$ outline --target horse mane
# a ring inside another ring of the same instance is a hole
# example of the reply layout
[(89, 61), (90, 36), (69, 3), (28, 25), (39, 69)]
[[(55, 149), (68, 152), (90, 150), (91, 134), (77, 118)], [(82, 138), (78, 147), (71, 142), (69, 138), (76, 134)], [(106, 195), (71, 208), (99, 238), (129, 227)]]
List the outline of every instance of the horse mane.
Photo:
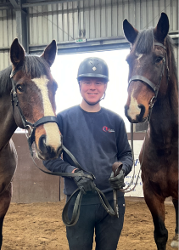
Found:
[[(35, 78), (39, 78), (43, 75), (48, 75), (50, 70), (48, 65), (46, 61), (42, 58), (37, 56), (26, 55), (23, 64), (19, 68), (26, 76), (31, 78), (31, 79)], [(1, 71), (0, 72), (0, 96), (1, 96), (6, 93), (11, 91), (12, 87), (10, 76), (12, 70), (12, 66), (10, 66), (5, 69)]]
[[(176, 62), (174, 54), (174, 48), (175, 46), (172, 39), (169, 35), (167, 35), (166, 40), (166, 46), (168, 59), (169, 65), (170, 77), (174, 77), (176, 79), (176, 83), (178, 83), (177, 69)], [(178, 90), (178, 84), (176, 84), (177, 88)]]
[(5, 93), (10, 92), (11, 88), (12, 90), (12, 85), (10, 77), (10, 74), (12, 70), (12, 66), (10, 66), (5, 69), (1, 71), (0, 72), (0, 97)]
[[(149, 28), (138, 33), (138, 35), (134, 45), (134, 53), (143, 54), (147, 54), (151, 53), (152, 47), (153, 49), (154, 39), (154, 30), (153, 28)], [(168, 61), (168, 65), (170, 73), (170, 77), (174, 79), (176, 79), (176, 83), (178, 82), (177, 71), (176, 61), (174, 55), (174, 46), (175, 46), (172, 39), (169, 35), (167, 35), (165, 40), (165, 44), (167, 52)], [(177, 83), (177, 87), (178, 89), (178, 85)]]

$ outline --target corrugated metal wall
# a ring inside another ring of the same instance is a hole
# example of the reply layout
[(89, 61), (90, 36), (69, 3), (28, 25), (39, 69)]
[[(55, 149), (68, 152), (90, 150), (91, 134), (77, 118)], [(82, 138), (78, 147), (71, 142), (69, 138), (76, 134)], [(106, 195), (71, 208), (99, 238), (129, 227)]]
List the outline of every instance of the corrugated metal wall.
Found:
[[(90, 47), (97, 48), (93, 45), (98, 45), (98, 49), (102, 47), (105, 49), (104, 44), (110, 45), (115, 44), (113, 48), (121, 46), (125, 43), (122, 27), (122, 21), (126, 18), (138, 29), (140, 30), (148, 27), (155, 26), (160, 16), (161, 12), (167, 13), (170, 21), (170, 33), (178, 32), (178, 0), (85, 0), (37, 6), (27, 8), (28, 13), (29, 35), (28, 33), (30, 53), (35, 53), (40, 51), (55, 38), (58, 44), (59, 52), (62, 51), (68, 52), (73, 48), (78, 48), (78, 50), (85, 48), (89, 51), (88, 43)], [(9, 48), (11, 43), (16, 36), (16, 27), (15, 12), (11, 8), (6, 10), (0, 10), (0, 28), (1, 32), (0, 43), (0, 51), (1, 55), (0, 60), (0, 69), (5, 68), (9, 63), (8, 52), (4, 49)], [(74, 40), (83, 36), (88, 39), (86, 44), (76, 44)], [(176, 52), (176, 56), (178, 59), (177, 52)]]
[(178, 30), (178, 0), (124, 0), (92, 0), (88, 1), (69, 2), (61, 4), (54, 4), (46, 6), (38, 6), (29, 8), (30, 34), (30, 45), (45, 44), (51, 42), (52, 39), (56, 39), (59, 42), (73, 41), (74, 39), (79, 37), (79, 33), (84, 31), (86, 39), (107, 38), (119, 36), (123, 37), (122, 22), (126, 18), (139, 30), (152, 26), (155, 26), (160, 16), (161, 12), (166, 12), (170, 20), (170, 32)]
[(9, 55), (9, 48), (12, 43), (13, 40), (16, 36), (16, 27), (15, 12), (12, 10), (14, 9), (8, 9), (4, 10), (0, 10), (0, 32), (1, 30), (0, 39), (0, 70), (4, 69), (5, 68), (10, 64)]

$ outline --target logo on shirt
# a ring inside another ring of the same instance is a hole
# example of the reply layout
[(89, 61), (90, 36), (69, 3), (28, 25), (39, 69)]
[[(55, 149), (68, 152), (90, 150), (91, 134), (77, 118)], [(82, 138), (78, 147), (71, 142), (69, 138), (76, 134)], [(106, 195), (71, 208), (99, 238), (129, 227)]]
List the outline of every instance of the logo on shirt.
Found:
[(110, 133), (115, 132), (114, 129), (111, 129), (106, 126), (103, 126), (103, 131), (106, 132)]

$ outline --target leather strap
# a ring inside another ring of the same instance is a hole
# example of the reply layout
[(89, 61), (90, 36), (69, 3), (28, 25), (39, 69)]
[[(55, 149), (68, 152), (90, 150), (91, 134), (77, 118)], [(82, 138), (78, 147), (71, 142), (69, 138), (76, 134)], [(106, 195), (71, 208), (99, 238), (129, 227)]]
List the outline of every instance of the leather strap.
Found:
[[(66, 226), (71, 226), (75, 225), (78, 220), (80, 213), (80, 209), (81, 205), (82, 197), (84, 194), (84, 192), (79, 188), (77, 188), (72, 194), (69, 199), (65, 205), (65, 206), (62, 213), (62, 217), (63, 221)], [(70, 173), (54, 172), (46, 171), (39, 167), (38, 166), (33, 158), (32, 156), (32, 158), (35, 165), (38, 169), (47, 174), (64, 177), (74, 177), (76, 176), (81, 177), (85, 177), (89, 178), (93, 180), (95, 179), (94, 175), (87, 171), (82, 169), (82, 168), (75, 158), (67, 148), (63, 145), (62, 147), (63, 149), (69, 156), (73, 161), (76, 167), (86, 172), (87, 172), (87, 174), (83, 174), (79, 172), (75, 173)], [(112, 216), (114, 216), (118, 217), (117, 214), (116, 210), (114, 211), (112, 207), (110, 205), (108, 201), (103, 192), (96, 187), (95, 187), (94, 191), (96, 191), (99, 196), (100, 201), (105, 210)], [(77, 195), (75, 194), (78, 193), (75, 201), (73, 209), (72, 217), (73, 218), (69, 219), (68, 214), (68, 208), (73, 197)]]
[(148, 84), (156, 94), (157, 88), (155, 85), (156, 84), (153, 84), (150, 80), (143, 76), (139, 75), (135, 75), (130, 78), (128, 87), (129, 87), (131, 82), (134, 81), (141, 81)]
[[(72, 194), (69, 199), (66, 203), (63, 210), (62, 215), (62, 219), (65, 225), (68, 226), (72, 226), (76, 224), (79, 218), (80, 214), (81, 203), (84, 192), (79, 188), (72, 193)], [(105, 210), (112, 216), (115, 216), (119, 218), (118, 215), (118, 210), (113, 210), (103, 192), (96, 187), (95, 186), (95, 190), (99, 196), (100, 201)], [(68, 214), (68, 210), (70, 203), (72, 199), (76, 194), (77, 193), (78, 193), (75, 201), (74, 204), (72, 215), (71, 219), (69, 219)]]

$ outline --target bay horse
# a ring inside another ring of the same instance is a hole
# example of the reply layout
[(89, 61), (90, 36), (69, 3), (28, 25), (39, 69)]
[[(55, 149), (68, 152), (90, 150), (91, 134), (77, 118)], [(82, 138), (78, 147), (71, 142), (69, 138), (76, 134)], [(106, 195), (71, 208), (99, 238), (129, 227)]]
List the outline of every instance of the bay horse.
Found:
[(155, 28), (151, 28), (140, 31), (136, 29), (125, 19), (123, 23), (123, 28), (126, 39), (131, 43), (131, 50), (126, 60), (129, 65), (129, 77), (128, 96), (125, 108), (125, 115), (131, 123), (138, 123), (148, 120), (148, 127), (139, 158), (141, 166), (144, 197), (145, 201), (153, 217), (154, 229), (154, 238), (158, 250), (165, 250), (168, 237), (168, 232), (165, 226), (165, 211), (164, 202), (167, 197), (171, 196), (176, 213), (176, 225), (175, 234), (171, 246), (178, 247), (178, 89), (177, 70), (173, 52), (174, 48), (172, 41), (168, 34), (169, 28), (169, 21), (166, 14), (162, 13), (158, 22)]
[(53, 78), (50, 71), (50, 67), (55, 59), (57, 46), (54, 40), (45, 49), (41, 56), (34, 56), (26, 55), (24, 50), (16, 38), (11, 45), (10, 52), (11, 66), (0, 72), (0, 154), (0, 250), (2, 245), (2, 230), (4, 217), (6, 214), (10, 204), (12, 192), (12, 180), (17, 164), (17, 155), (14, 144), (11, 138), (17, 127), (27, 129), (30, 150), (34, 141), (36, 154), (39, 158), (44, 160), (58, 157), (62, 150), (62, 144), (61, 135), (56, 121), (55, 108), (55, 93), (57, 88), (57, 84)]

